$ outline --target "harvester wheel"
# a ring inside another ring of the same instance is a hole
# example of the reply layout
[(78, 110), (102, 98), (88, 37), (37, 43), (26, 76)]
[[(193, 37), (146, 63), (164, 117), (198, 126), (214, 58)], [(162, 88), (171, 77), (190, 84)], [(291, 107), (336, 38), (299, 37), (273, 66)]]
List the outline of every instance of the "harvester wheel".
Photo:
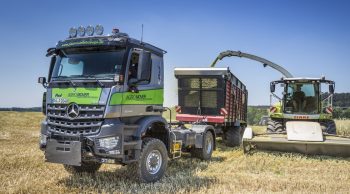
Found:
[(227, 130), (224, 135), (225, 136), (224, 141), (224, 143), (227, 145), (225, 146), (231, 147), (240, 146), (242, 141), (243, 130), (242, 127), (232, 127)]
[(267, 133), (278, 133), (285, 132), (285, 128), (283, 127), (283, 123), (279, 121), (273, 120), (270, 119), (268, 122), (267, 129)]
[(214, 147), (214, 139), (213, 134), (209, 131), (208, 131), (204, 134), (203, 141), (203, 147), (201, 148), (192, 148), (191, 153), (192, 156), (198, 158), (202, 160), (209, 160), (211, 157)]
[(320, 123), (321, 125), (322, 131), (325, 133), (330, 134), (334, 134), (335, 136), (336, 132), (336, 125), (334, 121), (332, 120), (329, 121)]
[(94, 173), (98, 171), (101, 166), (101, 163), (91, 162), (85, 162), (87, 163), (82, 162), (81, 166), (64, 165), (65, 170), (70, 173), (72, 174), (87, 173)]
[(141, 153), (138, 161), (127, 165), (128, 170), (132, 176), (136, 176), (135, 178), (140, 182), (155, 182), (162, 178), (165, 172), (167, 167), (168, 157), (167, 150), (163, 142), (158, 139), (152, 138), (145, 138), (143, 140)]

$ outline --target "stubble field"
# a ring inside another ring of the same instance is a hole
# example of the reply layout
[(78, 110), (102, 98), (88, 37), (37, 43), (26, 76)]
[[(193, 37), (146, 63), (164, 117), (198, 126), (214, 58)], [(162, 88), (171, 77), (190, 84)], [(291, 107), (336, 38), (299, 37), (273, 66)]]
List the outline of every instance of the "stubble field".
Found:
[[(126, 167), (115, 165), (105, 165), (94, 175), (84, 174), (80, 176), (68, 174), (61, 165), (44, 162), (43, 154), (38, 148), (40, 122), (43, 118), (42, 113), (0, 112), (0, 193), (136, 193), (230, 193), (253, 192), (268, 193), (272, 192), (323, 193), (350, 193), (350, 158), (338, 158), (323, 156), (307, 156), (298, 154), (269, 152), (256, 152), (245, 156), (240, 148), (226, 148), (220, 141), (211, 161), (201, 161), (186, 155), (180, 159), (170, 161), (165, 177), (155, 184), (140, 184), (134, 181), (131, 175), (127, 172)], [(336, 122), (341, 135), (350, 135), (350, 120), (340, 120)], [(256, 130), (262, 131), (264, 127), (252, 127)]]

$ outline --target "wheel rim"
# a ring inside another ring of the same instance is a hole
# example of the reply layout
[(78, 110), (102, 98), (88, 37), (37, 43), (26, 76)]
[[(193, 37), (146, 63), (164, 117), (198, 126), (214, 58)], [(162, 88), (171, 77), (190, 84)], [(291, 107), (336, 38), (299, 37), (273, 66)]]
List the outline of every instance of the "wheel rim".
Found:
[(206, 150), (207, 154), (210, 154), (212, 150), (213, 145), (212, 144), (213, 142), (211, 137), (210, 136), (209, 134), (206, 138)]
[(146, 161), (146, 165), (147, 171), (151, 174), (155, 174), (160, 170), (162, 163), (162, 158), (161, 153), (157, 150), (152, 150), (148, 155)]

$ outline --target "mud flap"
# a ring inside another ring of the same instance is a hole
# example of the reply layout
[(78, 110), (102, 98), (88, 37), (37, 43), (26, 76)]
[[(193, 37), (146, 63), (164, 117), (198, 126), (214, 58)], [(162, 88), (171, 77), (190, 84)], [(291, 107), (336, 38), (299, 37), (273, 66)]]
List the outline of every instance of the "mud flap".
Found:
[(77, 166), (81, 166), (81, 142), (79, 141), (62, 141), (53, 139), (49, 139), (47, 142), (45, 153), (46, 162), (56, 163)]

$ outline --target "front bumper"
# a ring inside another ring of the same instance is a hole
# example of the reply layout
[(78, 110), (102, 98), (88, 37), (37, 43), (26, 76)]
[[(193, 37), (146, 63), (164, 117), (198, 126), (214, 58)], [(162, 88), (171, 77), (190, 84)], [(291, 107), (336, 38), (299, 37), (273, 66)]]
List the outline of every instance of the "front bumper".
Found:
[(95, 135), (84, 136), (83, 133), (77, 136), (54, 133), (47, 130), (47, 124), (44, 120), (41, 127), (41, 136), (39, 146), (45, 153), (46, 162), (58, 163), (63, 164), (79, 166), (85, 161), (92, 161), (102, 163), (126, 163), (131, 159), (135, 159), (140, 149), (141, 151), (141, 140), (133, 140), (133, 136), (128, 136), (130, 128), (124, 124), (115, 119), (114, 120), (106, 119), (101, 127), (100, 132)]

